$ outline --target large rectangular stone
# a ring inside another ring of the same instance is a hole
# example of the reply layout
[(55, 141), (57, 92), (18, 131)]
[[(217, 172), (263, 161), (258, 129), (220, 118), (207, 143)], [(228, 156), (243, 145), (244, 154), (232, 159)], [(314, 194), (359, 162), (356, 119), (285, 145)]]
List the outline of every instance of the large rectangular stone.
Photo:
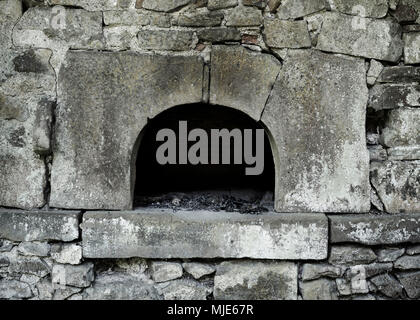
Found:
[(366, 146), (366, 137), (365, 128), (368, 91), (366, 84), (366, 72), (364, 59), (330, 55), (314, 50), (294, 50), (284, 56), (283, 65), (264, 110), (262, 121), (267, 128), (271, 140), (276, 170), (276, 185), (275, 210), (281, 212), (366, 212), (370, 210), (369, 155)]
[[(420, 108), (401, 108), (399, 109), (395, 109), (389, 112), (384, 128), (382, 129), (382, 133), (380, 139), (385, 146), (392, 147), (401, 146), (420, 145)], [(420, 90), (417, 95), (420, 99)]]
[(80, 212), (72, 211), (27, 211), (0, 209), (0, 238), (4, 238), (13, 241), (38, 241), (53, 240), (69, 242), (79, 238), (79, 224)]
[(406, 66), (394, 66), (392, 67), (385, 67), (378, 78), (378, 82), (385, 83), (403, 83), (420, 82), (420, 67)]
[(368, 107), (375, 109), (377, 111), (385, 109), (393, 109), (403, 107), (416, 107), (420, 106), (420, 85), (404, 84), (378, 84), (373, 87), (370, 91), (369, 96), (369, 103)]
[(221, 212), (173, 212), (169, 210), (147, 209), (141, 209), (133, 212), (89, 212), (84, 215), (82, 227), (83, 249), (83, 255), (87, 258), (126, 258), (133, 257), (156, 258), (244, 258), (267, 259), (309, 259), (318, 260), (327, 258), (328, 234), (328, 221), (324, 214), (281, 214), (271, 213), (258, 216)]
[(368, 245), (393, 244), (411, 242), (413, 243), (420, 242), (420, 213), (418, 214), (382, 215), (351, 215), (345, 216), (341, 215), (335, 216), (329, 216), (330, 222), (330, 241), (333, 243), (345, 243), (350, 242)]
[(324, 18), (321, 32), (318, 39), (317, 49), (324, 51), (339, 53), (394, 62), (398, 61), (402, 54), (403, 44), (401, 38), (402, 28), (396, 23), (388, 19), (379, 20), (361, 17), (357, 18), (337, 13), (327, 12)]

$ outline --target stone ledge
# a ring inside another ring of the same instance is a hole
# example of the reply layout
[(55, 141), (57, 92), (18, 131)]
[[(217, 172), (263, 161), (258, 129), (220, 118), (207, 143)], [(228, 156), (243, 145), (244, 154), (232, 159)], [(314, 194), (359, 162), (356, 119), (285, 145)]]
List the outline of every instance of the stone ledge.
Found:
[(155, 258), (242, 258), (265, 259), (302, 259), (321, 260), (327, 258), (328, 244), (328, 220), (324, 214), (281, 214), (271, 213), (257, 216), (251, 215), (241, 215), (237, 213), (211, 212), (180, 212), (174, 213), (169, 210), (148, 209), (129, 212), (90, 212), (84, 214), (82, 226), (83, 252), (84, 258), (127, 258), (132, 257)]
[(39, 241), (52, 240), (68, 242), (79, 238), (79, 224), (80, 212), (74, 211), (26, 211), (16, 210), (0, 209), (0, 238), (7, 239), (13, 241)]
[(420, 213), (418, 214), (375, 215), (331, 216), (329, 216), (330, 222), (330, 242), (335, 243), (352, 242), (369, 245), (408, 243), (415, 243), (420, 242)]

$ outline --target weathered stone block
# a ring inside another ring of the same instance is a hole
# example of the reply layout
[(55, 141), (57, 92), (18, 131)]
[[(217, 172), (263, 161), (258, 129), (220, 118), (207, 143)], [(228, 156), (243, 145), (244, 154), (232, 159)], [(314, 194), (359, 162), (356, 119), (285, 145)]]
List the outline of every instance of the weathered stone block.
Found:
[(10, 265), (8, 269), (9, 273), (16, 275), (27, 274), (43, 278), (51, 272), (50, 268), (46, 262), (37, 257), (19, 257), (17, 260), (11, 261)]
[(159, 300), (160, 298), (158, 293), (151, 280), (146, 278), (144, 275), (133, 275), (125, 273), (106, 273), (102, 274), (99, 274), (91, 287), (83, 291), (83, 300)]
[(80, 245), (76, 244), (53, 244), (51, 248), (51, 256), (57, 263), (64, 264), (69, 264), (76, 265), (81, 263), (82, 257), (82, 248)]
[(0, 279), (0, 299), (23, 299), (32, 297), (32, 292), (29, 285), (25, 283), (15, 280)]
[(267, 214), (256, 217), (251, 215), (242, 215), (235, 213), (197, 212), (179, 212), (173, 213), (168, 211), (148, 209), (150, 210), (118, 213), (106, 212), (85, 213), (82, 226), (83, 233), (83, 256), (89, 258), (125, 258), (130, 257), (159, 258), (191, 258), (195, 257), (204, 258), (241, 258), (272, 259), (311, 259), (316, 260), (325, 259), (327, 255), (327, 218), (322, 215), (301, 214), (297, 215)]
[(281, 19), (287, 20), (288, 19), (293, 19), (300, 18), (305, 16), (325, 9), (325, 0), (309, 0), (311, 1), (303, 0), (283, 0), (280, 5), (277, 9), (277, 16)]
[(312, 264), (306, 263), (303, 265), (302, 274), (302, 280), (305, 281), (314, 280), (318, 279), (322, 277), (336, 278), (341, 276), (343, 273), (343, 271), (341, 267), (325, 264)]
[(311, 41), (308, 30), (306, 21), (288, 21), (276, 19), (265, 19), (264, 24), (264, 32), (266, 44), (270, 47), (277, 48), (304, 48), (311, 47)]
[(139, 46), (144, 49), (159, 50), (163, 50), (180, 51), (187, 50), (191, 49), (193, 40), (193, 33), (189, 31), (169, 30), (140, 30), (137, 37), (138, 37)]
[(19, 244), (18, 248), (18, 252), (23, 255), (45, 257), (49, 255), (50, 251), (50, 246), (48, 243), (42, 242), (23, 242)]
[(420, 182), (418, 178), (420, 175), (420, 161), (405, 161), (403, 162), (388, 161), (381, 163), (373, 163), (371, 170), (371, 181), (385, 207), (387, 212), (394, 213), (416, 213), (420, 212), (420, 203), (419, 199), (420, 195)]
[(214, 298), (217, 300), (223, 299), (224, 300), (297, 300), (297, 265), (289, 262), (261, 262), (235, 261), (233, 262), (223, 262), (218, 266), (214, 282)]
[(151, 267), (152, 277), (155, 282), (164, 282), (176, 279), (182, 277), (183, 273), (183, 269), (181, 264), (179, 263), (173, 262), (156, 261), (152, 262)]
[(208, 9), (211, 10), (216, 10), (228, 8), (237, 6), (238, 4), (238, 0), (208, 0)]
[(208, 287), (196, 281), (188, 279), (181, 279), (157, 285), (157, 289), (159, 293), (163, 296), (164, 300), (206, 300), (208, 295), (211, 294), (211, 289)]
[(209, 275), (215, 272), (216, 270), (212, 265), (201, 263), (187, 262), (182, 265), (185, 271), (191, 275), (196, 279), (199, 279), (207, 275)]
[(102, 16), (101, 12), (90, 12), (78, 9), (65, 9), (64, 15), (65, 19), (61, 20), (56, 17), (57, 13), (50, 7), (33, 7), (26, 11), (24, 15), (19, 21), (14, 29), (13, 38), (15, 45), (19, 46), (23, 46), (47, 48), (56, 48), (59, 46), (71, 47), (74, 49), (90, 49), (102, 47)]
[(404, 160), (420, 160), (420, 145), (418, 146), (406, 146), (389, 148), (387, 149), (388, 159), (393, 161), (395, 160), (399, 161)]
[(64, 208), (109, 209), (128, 209), (132, 207), (132, 192), (134, 188), (134, 163), (136, 148), (135, 144), (148, 119), (173, 106), (201, 102), (203, 87), (202, 83), (204, 66), (202, 59), (196, 56), (168, 56), (151, 54), (121, 53), (75, 52), (70, 51), (67, 56), (65, 65), (59, 75), (56, 138), (56, 145), (52, 170), (50, 206)]
[(104, 27), (104, 39), (106, 48), (113, 50), (123, 50), (137, 48), (138, 44), (137, 35), (141, 28), (137, 26), (124, 26), (116, 25), (114, 26), (108, 26)]
[(380, 60), (395, 62), (399, 60), (402, 54), (403, 44), (401, 38), (401, 27), (396, 23), (391, 20), (378, 20), (367, 18), (359, 18), (356, 25), (353, 17), (346, 15), (328, 12), (325, 15), (321, 32), (318, 38), (317, 48), (324, 51), (347, 54)]
[[(284, 57), (283, 65), (263, 114), (262, 119), (270, 135), (276, 167), (276, 212), (366, 212), (370, 210), (369, 157), (366, 146), (365, 117), (367, 98), (366, 72), (364, 60), (334, 56), (311, 50), (294, 50)], [(349, 105), (353, 106), (350, 113)]]
[(399, 83), (403, 83), (420, 82), (420, 67), (404, 66), (396, 66), (392, 67), (385, 67), (378, 78), (378, 82), (385, 83), (392, 83), (394, 82)]
[(104, 11), (103, 14), (104, 24), (108, 26), (109, 25), (137, 26), (143, 26), (150, 25), (162, 27), (170, 27), (171, 25), (169, 15), (161, 13), (152, 12), (143, 10), (126, 10), (122, 11), (118, 10), (114, 10), (112, 11)]
[(221, 24), (224, 17), (223, 13), (219, 12), (208, 11), (205, 7), (194, 11), (180, 13), (180, 14), (172, 18), (172, 24), (174, 25), (188, 27), (209, 27), (222, 25)]
[(254, 7), (247, 7), (239, 7), (232, 9), (227, 10), (225, 14), (226, 26), (246, 27), (255, 26), (260, 26), (263, 22), (263, 17), (261, 12), (258, 8)]
[(304, 300), (338, 300), (337, 293), (337, 287), (335, 281), (327, 279), (320, 279), (301, 283), (300, 287), (303, 299)]
[(149, 10), (158, 11), (169, 12), (182, 7), (186, 5), (192, 1), (190, 0), (144, 0), (140, 1), (137, 1), (136, 6), (136, 8), (143, 8)]
[(343, 216), (329, 216), (330, 224), (330, 242), (334, 243), (345, 242), (354, 242), (368, 245), (391, 244), (410, 242), (420, 242), (420, 214), (405, 214), (401, 215), (365, 215)]
[(384, 68), (383, 64), (376, 60), (372, 59), (370, 63), (370, 66), (367, 75), (367, 82), (370, 86), (371, 85), (375, 84), (376, 81), (379, 76), (383, 70)]
[(2, 209), (0, 212), (0, 237), (14, 241), (43, 241), (47, 240), (70, 241), (77, 239), (79, 236), (79, 221), (80, 213), (73, 211), (25, 211)]
[(93, 263), (90, 262), (75, 266), (69, 265), (55, 264), (53, 265), (51, 277), (53, 285), (60, 287), (61, 286), (72, 286), (80, 288), (85, 288), (90, 286), (94, 279), (94, 273), (93, 269), (94, 267)]
[[(389, 112), (387, 120), (384, 127), (380, 138), (382, 143), (390, 147), (401, 146), (420, 145), (420, 128), (418, 125), (420, 122), (420, 108), (401, 108)], [(420, 99), (420, 90), (411, 99), (414, 105), (416, 99)], [(420, 100), (417, 100), (417, 103), (420, 102)]]
[(388, 11), (388, 0), (329, 0), (331, 10), (340, 12), (346, 14), (350, 15), (354, 15), (362, 17), (381, 18), (385, 17)]
[(416, 299), (420, 298), (420, 271), (416, 271), (418, 272), (407, 272), (395, 274), (400, 282), (404, 287), (405, 291), (406, 291), (408, 296), (412, 299)]
[(211, 66), (210, 103), (230, 107), (242, 111), (257, 121), (261, 119), (261, 114), (264, 108), (276, 78), (280, 71), (282, 65), (273, 56), (255, 53), (248, 50), (241, 46), (214, 46), (212, 51)]
[(122, 9), (126, 9), (136, 0), (48, 0), (49, 3), (53, 5), (58, 5), (76, 7), (80, 7), (86, 10), (91, 11), (100, 11), (109, 10)]
[(411, 33), (405, 33), (403, 37), (404, 43), (404, 60), (406, 64), (415, 64), (420, 63), (420, 32), (413, 32)]
[(218, 28), (215, 28), (198, 30), (197, 33), (199, 40), (213, 42), (236, 41), (242, 40), (241, 39), (241, 35), (239, 31), (237, 29), (233, 28), (227, 28), (222, 27)]
[(369, 107), (378, 110), (389, 109), (393, 109), (401, 107), (415, 107), (420, 106), (420, 85), (396, 84), (378, 84), (371, 89), (369, 93)]
[(371, 279), (372, 282), (381, 293), (388, 297), (396, 299), (399, 298), (403, 297), (403, 286), (392, 276), (388, 274), (382, 274), (384, 275), (379, 275)]
[(376, 260), (376, 255), (373, 250), (369, 248), (356, 246), (352, 245), (337, 245), (331, 247), (330, 255), (328, 262), (335, 265), (354, 265), (367, 264), (372, 262)]
[(411, 256), (405, 255), (396, 260), (394, 263), (394, 267), (398, 269), (406, 270), (415, 269), (419, 269), (420, 265), (420, 255), (415, 255)]
[(404, 248), (387, 248), (383, 249), (380, 249), (376, 251), (376, 253), (378, 257), (378, 261), (381, 262), (393, 262), (397, 259), (404, 254), (405, 250)]

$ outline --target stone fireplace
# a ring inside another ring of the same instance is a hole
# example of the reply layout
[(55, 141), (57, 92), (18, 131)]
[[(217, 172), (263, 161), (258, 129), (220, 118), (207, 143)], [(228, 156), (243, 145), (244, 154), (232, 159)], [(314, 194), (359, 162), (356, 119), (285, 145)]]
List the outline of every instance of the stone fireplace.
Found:
[[(246, 0), (96, 1), (57, 0), (41, 1), (0, 0), (0, 299), (353, 299), (398, 298), (415, 299), (420, 298), (420, 123), (419, 12), (417, 1), (354, 1), (364, 12), (355, 12), (343, 0), (250, 1)], [(163, 128), (177, 129), (183, 120), (192, 129), (264, 130), (264, 170), (261, 175), (245, 176), (246, 164), (193, 165), (189, 164), (160, 165), (156, 162), (157, 132)], [(273, 282), (272, 289), (243, 284)]]

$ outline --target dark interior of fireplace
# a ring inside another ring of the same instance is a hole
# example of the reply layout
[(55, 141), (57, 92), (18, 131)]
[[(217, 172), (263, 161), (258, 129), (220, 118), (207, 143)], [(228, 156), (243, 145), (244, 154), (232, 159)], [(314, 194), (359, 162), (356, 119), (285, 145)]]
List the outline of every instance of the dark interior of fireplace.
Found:
[[(242, 160), (242, 164), (233, 164), (233, 139), (231, 139), (231, 164), (179, 164), (172, 164), (160, 165), (156, 159), (156, 151), (163, 142), (156, 140), (158, 131), (165, 128), (172, 129), (177, 135), (177, 146), (179, 142), (179, 121), (187, 121), (189, 132), (197, 127), (207, 131), (210, 145), (210, 129), (240, 129), (242, 133), (244, 129), (262, 129), (262, 125), (240, 111), (230, 108), (204, 104), (194, 104), (174, 107), (162, 113), (150, 120), (143, 132), (137, 155), (136, 166), (136, 182), (134, 194), (134, 208), (146, 207), (171, 208), (175, 210), (193, 210), (230, 211), (251, 214), (256, 214), (273, 210), (274, 176), (274, 161), (268, 136), (264, 132), (264, 172), (260, 175), (245, 175), (245, 168), (252, 167)], [(256, 138), (253, 133), (252, 151), (255, 156)], [(188, 142), (188, 148), (197, 142)], [(177, 147), (177, 161), (179, 155)], [(209, 163), (211, 161), (209, 149)]]

